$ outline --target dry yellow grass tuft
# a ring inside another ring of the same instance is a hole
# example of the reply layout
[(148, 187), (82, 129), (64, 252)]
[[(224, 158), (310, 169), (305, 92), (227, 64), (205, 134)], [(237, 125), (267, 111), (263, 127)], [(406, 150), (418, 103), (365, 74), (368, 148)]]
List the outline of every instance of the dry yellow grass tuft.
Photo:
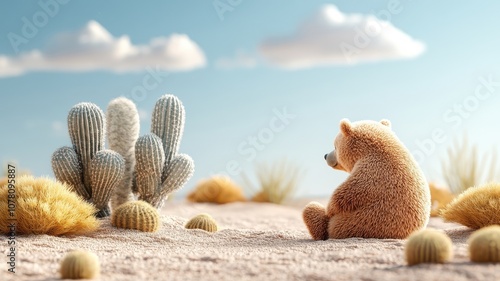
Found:
[(236, 202), (241, 202), (246, 201), (241, 188), (237, 185), (228, 177), (219, 175), (215, 175), (210, 178), (201, 181), (196, 185), (195, 189), (188, 195), (187, 199), (192, 202), (206, 202), (211, 203), (222, 204)]
[[(271, 167), (264, 165), (258, 167), (257, 172), (259, 191), (255, 194), (251, 200), (255, 202), (266, 202), (270, 203), (281, 204), (293, 196), (297, 189), (300, 175), (299, 168), (284, 160), (279, 162)], [(248, 186), (252, 188), (252, 184), (247, 177), (243, 176)]]
[[(16, 230), (18, 234), (46, 234), (56, 236), (70, 234), (81, 234), (93, 231), (99, 227), (99, 223), (94, 216), (96, 209), (91, 205), (82, 200), (78, 195), (70, 191), (69, 187), (59, 182), (46, 178), (35, 178), (31, 176), (22, 176), (16, 179), (15, 188), (15, 216), (17, 220), (17, 228)], [(5, 185), (0, 188), (0, 232), (5, 234), (10, 233), (9, 224), (10, 215), (8, 203), (12, 206), (12, 202), (8, 202), (9, 185)]]
[(495, 183), (491, 183), (483, 186), (469, 188), (461, 194), (442, 210), (441, 215), (446, 221), (459, 223), (466, 226), (474, 229), (478, 229), (489, 225), (500, 224), (500, 184)]
[(487, 157), (480, 157), (476, 145), (470, 145), (466, 136), (464, 135), (463, 141), (461, 143), (457, 141), (448, 150), (447, 160), (442, 161), (442, 172), (446, 182), (452, 193), (458, 195), (470, 187), (493, 181), (500, 180), (496, 167), (497, 167), (497, 155), (495, 151), (488, 151)]
[(454, 198), (455, 196), (445, 187), (439, 186), (436, 184), (431, 182), (429, 185), (431, 197), (431, 215), (432, 217), (436, 217), (440, 215), (441, 210), (445, 208)]

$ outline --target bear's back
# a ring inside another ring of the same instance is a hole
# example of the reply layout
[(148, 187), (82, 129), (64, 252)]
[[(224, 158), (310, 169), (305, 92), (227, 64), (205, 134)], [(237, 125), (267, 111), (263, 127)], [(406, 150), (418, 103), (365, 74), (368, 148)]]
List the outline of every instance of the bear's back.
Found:
[(376, 134), (376, 138), (368, 135), (372, 151), (356, 163), (347, 182), (355, 186), (345, 186), (347, 193), (350, 188), (357, 189), (362, 189), (369, 198), (364, 198), (367, 203), (353, 212), (336, 215), (332, 218), (329, 232), (331, 238), (363, 237), (370, 238), (405, 238), (414, 231), (424, 227), (427, 223), (430, 215), (430, 192), (425, 178), (418, 164), (408, 150), (391, 130), (375, 125), (369, 124), (367, 134)]

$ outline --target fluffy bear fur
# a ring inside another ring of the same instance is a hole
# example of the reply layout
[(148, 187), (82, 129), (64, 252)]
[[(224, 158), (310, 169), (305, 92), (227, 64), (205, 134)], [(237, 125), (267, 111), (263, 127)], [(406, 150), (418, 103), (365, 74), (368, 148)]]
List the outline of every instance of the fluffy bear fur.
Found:
[(335, 169), (347, 171), (351, 175), (335, 190), (326, 209), (318, 203), (313, 202), (306, 206), (303, 212), (303, 219), (314, 240), (339, 239), (352, 237), (375, 238), (385, 238), (404, 239), (413, 232), (426, 226), (430, 215), (430, 194), (428, 185), (421, 170), (411, 154), (392, 131), (390, 127), (390, 122), (384, 119), (380, 122), (370, 121), (350, 122), (345, 119), (340, 122), (340, 131), (334, 142), (335, 150), (325, 156), (328, 165)]

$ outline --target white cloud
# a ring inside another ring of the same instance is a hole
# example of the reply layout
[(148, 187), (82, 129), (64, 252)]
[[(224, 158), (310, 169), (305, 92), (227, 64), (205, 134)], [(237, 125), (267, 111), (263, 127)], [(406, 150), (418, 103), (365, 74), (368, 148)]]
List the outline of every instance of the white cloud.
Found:
[(218, 68), (226, 69), (243, 68), (252, 68), (256, 66), (257, 64), (257, 59), (253, 56), (249, 54), (242, 50), (238, 50), (233, 57), (226, 57), (220, 58), (216, 61), (215, 66)]
[(174, 71), (186, 71), (205, 66), (206, 58), (200, 47), (185, 34), (173, 34), (168, 37), (153, 38), (147, 45), (133, 45), (128, 36), (114, 37), (102, 26), (97, 21), (90, 21), (80, 31), (59, 34), (49, 40), (47, 47), (44, 51), (34, 50), (15, 57), (0, 56), (0, 76), (17, 76), (29, 71), (79, 71), (108, 70), (116, 72), (139, 71), (149, 66), (155, 66), (163, 70)]
[(414, 58), (421, 54), (425, 51), (425, 45), (411, 37), (388, 22), (371, 15), (353, 14), (344, 14), (333, 5), (325, 5), (314, 15), (299, 26), (295, 33), (290, 36), (270, 38), (264, 41), (260, 47), (261, 54), (272, 64), (289, 69), (305, 68), (323, 65), (333, 65), (352, 64), (360, 62), (373, 61), (388, 59)]

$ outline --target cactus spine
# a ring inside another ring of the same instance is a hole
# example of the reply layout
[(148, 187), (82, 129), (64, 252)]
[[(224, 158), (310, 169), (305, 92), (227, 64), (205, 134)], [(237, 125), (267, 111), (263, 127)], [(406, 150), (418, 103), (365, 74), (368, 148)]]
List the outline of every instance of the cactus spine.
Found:
[(99, 210), (96, 214), (97, 217), (104, 217), (109, 216), (110, 212), (108, 204), (111, 195), (117, 185), (121, 180), (123, 176), (125, 165), (124, 159), (116, 152), (109, 150), (104, 150), (105, 120), (104, 115), (100, 108), (91, 103), (81, 103), (74, 106), (70, 111), (68, 115), (68, 128), (73, 147), (62, 147), (55, 151), (52, 156), (52, 167), (55, 175), (58, 180), (68, 184), (83, 198), (89, 202), (94, 204)]
[(133, 181), (133, 174), (136, 162), (135, 157), (135, 145), (139, 136), (140, 124), (139, 115), (135, 104), (127, 98), (121, 97), (111, 101), (107, 109), (107, 118), (108, 139), (109, 147), (120, 154), (125, 160), (125, 170), (123, 179), (116, 189), (111, 199), (112, 208), (115, 209), (120, 205), (133, 199), (132, 189)]
[(157, 210), (148, 203), (141, 201), (132, 201), (121, 205), (115, 210), (113, 210), (111, 221), (112, 225), (118, 228), (131, 229), (139, 230), (145, 232), (155, 232), (159, 229), (160, 225), (160, 220), (159, 215)]
[[(145, 201), (157, 208), (161, 208), (165, 199), (174, 191), (182, 187), (192, 175), (194, 170), (193, 160), (187, 155), (178, 153), (184, 128), (185, 116), (185, 110), (180, 100), (172, 95), (163, 95), (156, 103), (153, 111), (151, 133), (140, 137), (136, 139), (129, 131), (116, 129), (123, 123), (132, 124), (137, 121), (115, 121), (109, 123), (111, 128), (108, 137), (112, 149), (116, 149), (126, 160), (128, 168), (135, 165), (134, 169), (127, 169), (126, 173), (127, 185), (121, 184), (116, 193), (123, 192), (114, 196), (124, 198), (123, 194), (128, 193), (128, 184), (132, 181), (132, 191), (137, 194), (138, 199)], [(121, 110), (115, 114), (110, 112), (108, 116), (114, 115), (111, 119), (135, 119), (138, 115), (135, 106), (126, 105), (127, 110)], [(114, 110), (119, 104), (132, 103), (122, 98), (120, 102), (112, 102), (108, 108)], [(130, 154), (132, 146), (135, 146), (135, 158)], [(128, 143), (118, 145), (116, 139)], [(120, 150), (129, 152), (128, 154)]]

